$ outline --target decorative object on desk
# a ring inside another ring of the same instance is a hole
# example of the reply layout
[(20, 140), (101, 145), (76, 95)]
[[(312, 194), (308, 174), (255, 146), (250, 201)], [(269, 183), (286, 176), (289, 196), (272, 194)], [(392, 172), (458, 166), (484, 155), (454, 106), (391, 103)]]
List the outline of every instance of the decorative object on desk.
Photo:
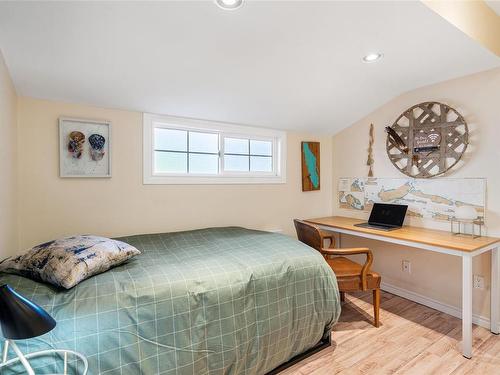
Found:
[(320, 190), (320, 142), (302, 142), (301, 146), (302, 152), (302, 191), (309, 191)]
[(441, 175), (457, 165), (467, 148), (468, 142), (468, 126), (462, 115), (453, 108), (445, 104), (436, 102), (425, 102), (413, 106), (405, 111), (399, 116), (391, 127), (386, 127), (387, 134), (386, 147), (388, 156), (393, 165), (401, 172), (411, 177), (418, 178), (428, 178)]
[[(2, 285), (0, 288), (0, 323), (3, 336), (5, 339), (2, 360), (0, 364), (0, 372), (4, 368), (17, 364), (19, 362), (23, 365), (28, 375), (35, 375), (34, 371), (29, 362), (28, 359), (35, 357), (46, 356), (53, 354), (57, 354), (64, 357), (64, 374), (67, 374), (68, 362), (68, 355), (72, 355), (83, 362), (83, 375), (87, 374), (88, 368), (88, 363), (86, 358), (82, 354), (69, 350), (60, 349), (62, 350), (53, 349), (35, 352), (27, 354), (23, 354), (14, 340), (24, 340), (34, 338), (45, 334), (53, 330), (56, 325), (55, 320), (41, 307), (17, 293), (8, 285)], [(12, 359), (8, 360), (9, 348), (12, 348), (17, 357)]]
[[(466, 234), (472, 236), (472, 238), (477, 238), (482, 236), (482, 227), (485, 225), (483, 217), (478, 217), (474, 219), (466, 219), (452, 218), (450, 219), (451, 233), (457, 235)], [(467, 233), (467, 228), (468, 224), (470, 227), (470, 231), (471, 232)]]
[(373, 124), (370, 124), (369, 135), (369, 139), (368, 154), (367, 161), (366, 163), (369, 168), (368, 173), (368, 177), (373, 177), (373, 166), (374, 162), (373, 155), (374, 132), (374, 128)]
[(111, 147), (110, 143), (111, 133), (111, 123), (108, 121), (101, 121), (67, 118), (59, 118), (60, 158), (60, 177), (111, 177), (111, 160), (110, 155)]
[(474, 220), (478, 218), (478, 213), (474, 207), (473, 206), (465, 205), (460, 205), (462, 206), (458, 206), (455, 210), (455, 219), (462, 220)]
[[(484, 225), (484, 221), (482, 216), (478, 216), (476, 209), (472, 206), (467, 205), (463, 205), (455, 208), (455, 216), (450, 218), (451, 232), (456, 235), (463, 234), (470, 234), (474, 238), (481, 237), (482, 233), (482, 226)], [(467, 233), (467, 226), (471, 227), (470, 228), (470, 233)], [(476, 236), (476, 227), (478, 229), (478, 233)]]

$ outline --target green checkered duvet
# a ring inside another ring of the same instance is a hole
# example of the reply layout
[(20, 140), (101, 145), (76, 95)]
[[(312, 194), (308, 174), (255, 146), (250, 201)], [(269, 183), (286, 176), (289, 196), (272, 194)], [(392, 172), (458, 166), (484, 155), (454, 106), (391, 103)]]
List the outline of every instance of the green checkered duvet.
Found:
[[(227, 227), (172, 233), (124, 237), (119, 239), (138, 248), (143, 253), (128, 263), (85, 281), (68, 291), (58, 290), (51, 286), (13, 275), (0, 274), (0, 283), (9, 283), (15, 290), (43, 306), (57, 321), (57, 327), (51, 332), (38, 338), (17, 342), (24, 353), (54, 347), (79, 351), (88, 356), (91, 374), (263, 374), (316, 344), (337, 320), (340, 312), (339, 297), (335, 275), (318, 252), (287, 236), (235, 227)], [(60, 363), (51, 357), (31, 360), (36, 372), (61, 372)], [(5, 371), (1, 374), (24, 373), (19, 367)]]

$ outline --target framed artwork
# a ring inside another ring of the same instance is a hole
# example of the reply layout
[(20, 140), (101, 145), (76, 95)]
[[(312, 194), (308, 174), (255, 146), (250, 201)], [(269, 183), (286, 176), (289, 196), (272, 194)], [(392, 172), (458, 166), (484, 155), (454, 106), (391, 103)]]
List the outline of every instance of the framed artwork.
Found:
[(111, 177), (111, 123), (108, 121), (104, 121), (68, 118), (59, 118), (59, 143), (60, 165), (60, 177)]
[(320, 190), (320, 142), (301, 142), (302, 164), (302, 191), (309, 191)]

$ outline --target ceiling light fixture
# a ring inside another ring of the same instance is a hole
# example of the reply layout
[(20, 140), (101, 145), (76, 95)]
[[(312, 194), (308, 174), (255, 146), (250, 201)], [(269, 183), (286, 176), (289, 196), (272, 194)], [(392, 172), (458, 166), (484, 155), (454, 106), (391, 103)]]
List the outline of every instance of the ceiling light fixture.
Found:
[(215, 2), (221, 9), (228, 10), (234, 10), (240, 8), (243, 4), (243, 0), (215, 0)]
[(363, 61), (367, 63), (371, 63), (376, 61), (380, 59), (383, 55), (380, 53), (370, 53), (363, 57)]

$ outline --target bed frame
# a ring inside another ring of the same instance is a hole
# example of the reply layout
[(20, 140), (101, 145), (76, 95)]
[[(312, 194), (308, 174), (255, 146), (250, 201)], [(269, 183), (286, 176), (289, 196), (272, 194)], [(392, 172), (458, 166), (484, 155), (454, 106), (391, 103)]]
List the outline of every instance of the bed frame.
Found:
[(305, 359), (326, 348), (331, 346), (331, 330), (328, 331), (323, 337), (316, 345), (304, 352), (295, 356), (288, 361), (282, 364), (276, 368), (267, 373), (266, 375), (274, 375), (279, 373)]

